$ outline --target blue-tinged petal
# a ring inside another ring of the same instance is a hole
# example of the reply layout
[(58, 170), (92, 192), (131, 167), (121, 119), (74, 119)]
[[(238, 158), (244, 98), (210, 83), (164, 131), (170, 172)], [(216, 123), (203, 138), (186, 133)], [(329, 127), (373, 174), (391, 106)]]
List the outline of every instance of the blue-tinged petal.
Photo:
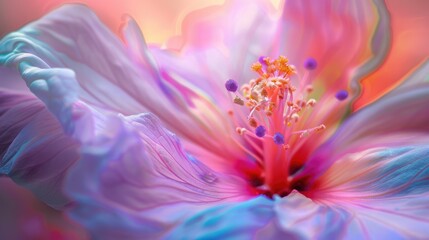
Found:
[(0, 174), (5, 174), (21, 185), (33, 191), (35, 195), (49, 205), (55, 208), (62, 208), (69, 204), (70, 200), (63, 194), (63, 185), (65, 176), (69, 168), (79, 159), (78, 148), (78, 143), (64, 134), (61, 126), (55, 118), (46, 108), (41, 101), (33, 97), (20, 94), (12, 93), (1, 90), (0, 93)]
[(261, 234), (265, 229), (273, 220), (275, 215), (274, 208), (274, 202), (266, 197), (261, 196), (254, 199), (240, 203), (236, 203), (224, 204), (206, 209), (190, 217), (173, 229), (166, 239), (254, 239), (256, 236), (261, 235), (261, 239), (271, 239), (269, 238), (265, 238)]
[[(325, 197), (333, 196), (333, 198), (344, 197), (349, 199), (362, 200), (370, 199), (383, 198), (383, 199), (397, 196), (403, 196), (419, 194), (429, 193), (429, 148), (425, 145), (403, 145), (405, 146), (395, 148), (381, 147), (370, 149), (357, 153), (348, 154), (334, 164), (316, 183), (312, 192), (315, 196), (319, 195)], [(429, 140), (426, 136), (426, 141)]]
[[(411, 145), (394, 148), (382, 147), (371, 149), (357, 153), (347, 155), (337, 162), (318, 180), (309, 194), (312, 198), (325, 204), (333, 205), (344, 208), (349, 212), (353, 213), (354, 217), (359, 223), (361, 231), (366, 233), (369, 237), (380, 238), (393, 237), (403, 239), (424, 239), (429, 233), (428, 224), (429, 226), (429, 149), (426, 145)], [(387, 234), (385, 236), (379, 234)]]

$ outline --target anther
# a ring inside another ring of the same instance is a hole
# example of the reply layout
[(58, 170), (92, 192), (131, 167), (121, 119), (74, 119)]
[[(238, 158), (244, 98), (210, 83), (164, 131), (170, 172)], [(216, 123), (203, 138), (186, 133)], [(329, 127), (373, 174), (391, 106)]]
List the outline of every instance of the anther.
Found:
[(299, 115), (296, 113), (295, 113), (291, 115), (290, 119), (294, 121), (294, 122), (298, 122), (299, 118)]
[(252, 70), (253, 70), (258, 73), (261, 74), (262, 74), (262, 64), (258, 62), (256, 63), (255, 63), (251, 66)]
[(233, 101), (234, 103), (242, 106), (244, 105), (244, 102), (240, 97), (236, 96)]
[(258, 124), (255, 118), (251, 117), (249, 120), (249, 125), (254, 128), (256, 128)]
[(341, 101), (345, 100), (348, 96), (348, 92), (345, 90), (341, 90), (337, 92), (335, 96), (339, 101)]
[(313, 70), (317, 68), (317, 61), (313, 58), (308, 58), (304, 63), (304, 67), (308, 70)]
[(236, 81), (232, 79), (228, 79), (230, 80), (226, 81), (225, 86), (226, 89), (231, 92), (236, 92), (238, 88), (238, 85)]
[(314, 89), (312, 85), (308, 85), (306, 88), (306, 92), (309, 93), (313, 92)]
[(261, 137), (261, 138), (265, 136), (266, 132), (266, 128), (263, 126), (261, 125), (255, 128), (255, 132), (256, 136)]
[(237, 127), (236, 130), (237, 133), (241, 135), (243, 135), (246, 130), (247, 129), (243, 128)]
[(273, 138), (274, 142), (278, 145), (280, 145), (284, 144), (284, 138), (283, 134), (282, 134), (278, 132), (274, 134)]
[(265, 57), (266, 58), (265, 56), (260, 56), (258, 60), (258, 62), (262, 64), (262, 65), (266, 65)]
[(326, 129), (326, 126), (323, 124), (322, 124), (316, 128), (316, 131), (321, 131)]
[(316, 100), (314, 99), (309, 99), (306, 104), (307, 106), (311, 106), (312, 107), (316, 104)]

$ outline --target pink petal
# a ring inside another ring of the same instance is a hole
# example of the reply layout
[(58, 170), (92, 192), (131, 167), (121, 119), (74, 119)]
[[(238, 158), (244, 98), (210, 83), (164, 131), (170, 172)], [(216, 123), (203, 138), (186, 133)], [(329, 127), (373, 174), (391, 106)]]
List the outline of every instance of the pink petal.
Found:
[(357, 112), (347, 119), (330, 139), (330, 140), (319, 148), (308, 161), (305, 168), (301, 173), (303, 175), (311, 175), (315, 178), (324, 172), (335, 162), (342, 159), (346, 154), (355, 153), (369, 149), (379, 147), (391, 147), (425, 143), (427, 139), (429, 128), (427, 123), (429, 119), (429, 96), (427, 93), (429, 90), (429, 85), (424, 80), (429, 72), (429, 64), (425, 64), (412, 75), (399, 87), (378, 101)]
[[(322, 85), (327, 86), (333, 92), (350, 87), (351, 78), (355, 75), (356, 81), (361, 76), (366, 74), (382, 63), (388, 51), (390, 32), (386, 6), (379, 1), (369, 1), (347, 2), (334, 0), (330, 1), (316, 2), (308, 0), (302, 1), (285, 1), (276, 44), (277, 51), (288, 55), (293, 63), (297, 64), (299, 72), (303, 72), (303, 64), (306, 58), (311, 57), (315, 58), (319, 64), (313, 75)], [(361, 68), (356, 73), (356, 68), (361, 66), (366, 60), (370, 60)]]
[(366, 237), (389, 238), (422, 239), (429, 234), (428, 226), (429, 222), (428, 211), (429, 185), (429, 151), (427, 147), (428, 136), (414, 136), (409, 137), (420, 138), (425, 145), (419, 145), (410, 138), (405, 141), (402, 147), (378, 147), (357, 153), (345, 155), (332, 166), (315, 184), (309, 194), (315, 201), (332, 206), (337, 206), (346, 209), (354, 215), (353, 221), (358, 223), (358, 230), (365, 233)]

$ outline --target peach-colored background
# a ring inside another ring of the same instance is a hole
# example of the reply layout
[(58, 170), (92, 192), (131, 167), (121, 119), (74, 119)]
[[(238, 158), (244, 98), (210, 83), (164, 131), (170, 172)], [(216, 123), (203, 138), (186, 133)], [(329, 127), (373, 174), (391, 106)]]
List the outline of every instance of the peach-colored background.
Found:
[[(180, 23), (186, 14), (196, 9), (208, 6), (224, 4), (225, 0), (156, 0), (127, 0), (123, 1), (111, 0), (82, 0), (78, 1), (68, 0), (16, 0), (12, 1), (4, 0), (0, 0), (0, 37), (6, 33), (16, 29), (25, 24), (40, 17), (47, 12), (65, 3), (81, 2), (92, 8), (111, 29), (116, 32), (120, 25), (122, 14), (128, 14), (135, 18), (145, 34), (148, 42), (155, 42), (160, 43), (166, 41), (166, 39), (180, 32)], [(269, 0), (278, 7), (280, 0)]]
[[(392, 48), (386, 63), (381, 69), (362, 81), (365, 90), (360, 99), (356, 102), (355, 107), (357, 109), (372, 101), (399, 82), (402, 77), (429, 55), (429, 46), (427, 42), (429, 38), (429, 0), (386, 0), (392, 17), (393, 29), (393, 35)], [(169, 37), (179, 34), (181, 29), (181, 21), (186, 14), (196, 9), (212, 5), (222, 4), (225, 0), (160, 0), (156, 1), (148, 0), (132, 0), (122, 1), (108, 0), (104, 1), (98, 0), (82, 0), (81, 2), (86, 4), (96, 11), (100, 17), (114, 32), (118, 33), (122, 15), (126, 13), (134, 17), (142, 29), (148, 42), (157, 43), (164, 43)], [(40, 17), (45, 13), (64, 3), (77, 2), (69, 0), (16, 0), (12, 1), (0, 0), (0, 36), (18, 28), (27, 23)], [(280, 5), (281, 0), (271, 0), (276, 6)]]

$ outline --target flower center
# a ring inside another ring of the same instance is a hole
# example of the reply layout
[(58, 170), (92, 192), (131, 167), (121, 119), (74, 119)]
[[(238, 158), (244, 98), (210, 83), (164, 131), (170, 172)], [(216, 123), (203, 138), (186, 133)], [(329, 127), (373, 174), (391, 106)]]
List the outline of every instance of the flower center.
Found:
[[(296, 75), (295, 67), (291, 65), (286, 57), (281, 56), (273, 60), (267, 57), (262, 57), (250, 67), (258, 76), (240, 87), (241, 93), (237, 91), (239, 87), (236, 81), (231, 79), (225, 83), (226, 89), (232, 93), (234, 103), (243, 108), (249, 113), (244, 115), (242, 111), (233, 111), (229, 112), (236, 126), (236, 131), (243, 138), (239, 143), (240, 147), (255, 161), (262, 167), (257, 180), (254, 184), (256, 188), (264, 192), (283, 195), (288, 193), (295, 187), (291, 185), (293, 177), (290, 173), (291, 155), (294, 149), (299, 147), (302, 140), (325, 129), (325, 125), (321, 123), (315, 126), (306, 126), (305, 121), (312, 109), (317, 103), (315, 99), (308, 97), (313, 90), (312, 86), (308, 84), (308, 73), (301, 79), (298, 87), (293, 85), (292, 76)], [(314, 69), (318, 64), (312, 59), (305, 63), (308, 70)]]

